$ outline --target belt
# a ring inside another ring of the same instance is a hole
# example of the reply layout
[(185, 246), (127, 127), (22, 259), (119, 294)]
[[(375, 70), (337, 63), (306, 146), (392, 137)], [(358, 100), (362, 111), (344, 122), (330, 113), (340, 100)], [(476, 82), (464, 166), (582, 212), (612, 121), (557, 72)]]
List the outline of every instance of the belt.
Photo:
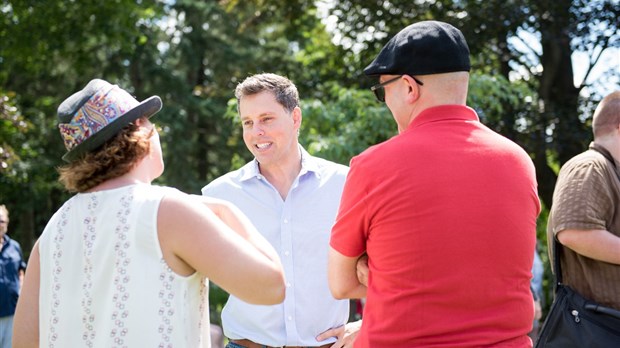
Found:
[(230, 339), (230, 342), (234, 343), (241, 346), (248, 348), (327, 348), (331, 347), (334, 343), (331, 343), (319, 346), (312, 347), (296, 346), (291, 346), (275, 347), (263, 345), (246, 339)]

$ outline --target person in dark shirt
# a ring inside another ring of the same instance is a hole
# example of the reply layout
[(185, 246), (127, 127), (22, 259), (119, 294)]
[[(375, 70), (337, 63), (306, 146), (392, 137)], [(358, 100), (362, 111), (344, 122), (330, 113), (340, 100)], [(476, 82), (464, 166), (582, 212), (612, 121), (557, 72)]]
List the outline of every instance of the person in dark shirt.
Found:
[(19, 243), (13, 240), (7, 235), (9, 220), (9, 211), (4, 205), (0, 205), (0, 348), (10, 348), (12, 345), (12, 338), (13, 318), (26, 267), (23, 257), (22, 251)]

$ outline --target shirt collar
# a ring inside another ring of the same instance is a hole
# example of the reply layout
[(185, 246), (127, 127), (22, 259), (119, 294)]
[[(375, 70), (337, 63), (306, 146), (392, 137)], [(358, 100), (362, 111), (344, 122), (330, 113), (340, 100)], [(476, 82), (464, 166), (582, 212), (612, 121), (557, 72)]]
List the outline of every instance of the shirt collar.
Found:
[(469, 121), (479, 121), (479, 118), (474, 109), (464, 105), (440, 105), (423, 110), (408, 126), (407, 131), (429, 122), (458, 119)]
[[(302, 176), (309, 172), (313, 173), (320, 179), (320, 166), (316, 157), (312, 156), (300, 145), (298, 144), (301, 155), (301, 170), (298, 176)], [(259, 168), (259, 163), (255, 157), (253, 160), (249, 162), (241, 168), (241, 174), (240, 181), (244, 181), (249, 180), (253, 178), (262, 178)]]
[(613, 163), (616, 170), (620, 169), (620, 164), (611, 154), (606, 148), (594, 142), (590, 142), (589, 149), (594, 150), (598, 152), (604, 156), (607, 159)]
[(300, 176), (309, 172), (314, 173), (317, 178), (320, 178), (320, 166), (318, 161), (316, 157), (312, 156), (300, 145), (299, 146), (300, 150), (302, 159), (301, 163), (302, 167), (300, 172)]

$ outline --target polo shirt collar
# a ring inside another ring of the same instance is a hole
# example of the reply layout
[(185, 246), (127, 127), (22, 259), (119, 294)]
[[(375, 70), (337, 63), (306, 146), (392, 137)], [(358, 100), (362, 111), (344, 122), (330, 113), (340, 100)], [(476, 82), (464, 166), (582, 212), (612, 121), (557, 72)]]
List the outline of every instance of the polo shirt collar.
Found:
[(589, 146), (589, 149), (594, 150), (598, 152), (604, 156), (607, 159), (613, 163), (616, 170), (618, 172), (620, 168), (620, 164), (611, 154), (606, 148), (600, 145), (593, 142), (591, 142)]
[[(307, 173), (313, 173), (320, 179), (320, 167), (317, 159), (309, 154), (301, 145), (298, 144), (301, 155), (301, 170), (299, 176), (305, 175)], [(253, 178), (259, 178), (259, 179), (263, 177), (259, 169), (259, 163), (255, 157), (253, 160), (249, 162), (240, 169), (241, 171), (240, 181), (244, 181), (249, 180)]]
[(408, 130), (415, 128), (423, 124), (436, 121), (451, 120), (479, 121), (479, 118), (474, 109), (464, 105), (441, 105), (425, 109), (410, 123), (407, 129)]

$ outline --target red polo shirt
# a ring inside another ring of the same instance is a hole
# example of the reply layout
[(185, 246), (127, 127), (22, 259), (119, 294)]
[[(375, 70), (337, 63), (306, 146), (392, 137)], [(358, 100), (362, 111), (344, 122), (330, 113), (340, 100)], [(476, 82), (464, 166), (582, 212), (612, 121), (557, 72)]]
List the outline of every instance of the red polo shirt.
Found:
[(362, 328), (355, 347), (474, 347), (500, 345), (504, 347), (523, 347), (532, 346), (527, 334), (531, 329), (534, 313), (530, 283), (535, 241), (536, 219), (540, 209), (533, 163), (522, 148), (481, 124), (474, 110), (464, 106), (448, 105), (427, 109), (418, 115), (404, 132), (381, 144), (374, 146), (352, 159), (336, 222), (332, 231), (331, 246), (345, 256), (356, 257), (365, 252), (369, 255), (370, 276)]

